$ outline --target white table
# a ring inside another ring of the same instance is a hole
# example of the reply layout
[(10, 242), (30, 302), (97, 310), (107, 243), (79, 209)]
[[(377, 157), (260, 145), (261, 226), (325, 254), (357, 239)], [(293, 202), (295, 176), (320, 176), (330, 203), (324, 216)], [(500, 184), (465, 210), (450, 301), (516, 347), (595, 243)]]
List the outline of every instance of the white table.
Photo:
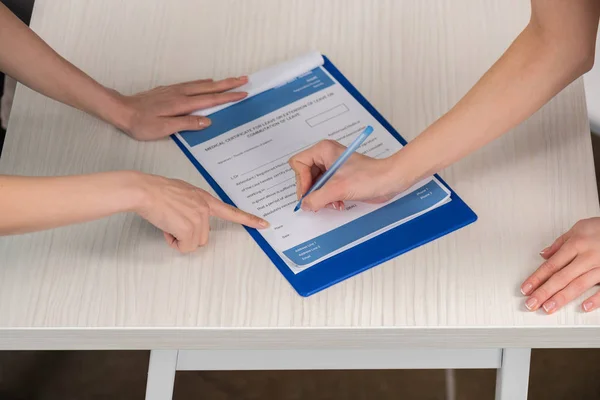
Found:
[[(498, 399), (526, 399), (530, 347), (600, 347), (600, 312), (582, 314), (576, 301), (552, 316), (526, 312), (518, 285), (541, 262), (537, 252), (580, 218), (599, 213), (583, 85), (578, 80), (528, 121), (495, 143), (444, 171), (442, 175), (479, 215), (479, 222), (306, 299), (299, 297), (241, 227), (215, 220), (209, 246), (192, 255), (180, 256), (163, 244), (162, 234), (135, 215), (121, 215), (88, 224), (0, 239), (0, 349), (152, 349), (147, 399), (170, 399), (175, 369), (428, 368), (499, 368)], [(128, 93), (183, 80), (244, 74), (317, 48), (328, 56), (397, 129), (409, 140), (451, 107), (499, 56), (529, 19), (528, 1), (449, 1), (298, 0), (192, 1), (135, 0), (94, 2), (37, 0), (31, 26), (55, 49), (104, 84)], [(132, 169), (184, 179), (205, 188), (209, 187), (171, 140), (138, 144), (104, 123), (18, 86), (1, 164), (0, 173), (32, 175), (76, 174), (119, 169)]]
[(584, 78), (586, 98), (588, 107), (588, 115), (592, 132), (600, 135), (600, 32), (599, 30), (596, 42), (596, 61), (592, 70), (585, 74)]

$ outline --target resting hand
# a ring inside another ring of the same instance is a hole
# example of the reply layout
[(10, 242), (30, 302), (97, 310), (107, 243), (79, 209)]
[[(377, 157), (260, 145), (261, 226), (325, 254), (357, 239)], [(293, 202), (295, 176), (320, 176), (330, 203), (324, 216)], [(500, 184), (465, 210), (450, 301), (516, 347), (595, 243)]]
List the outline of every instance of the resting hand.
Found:
[[(592, 287), (600, 283), (600, 217), (579, 221), (567, 232), (560, 237), (549, 247), (545, 249), (540, 253), (546, 261), (526, 280), (521, 287), (522, 294), (530, 296), (526, 302), (526, 306), (530, 311), (534, 311), (542, 307), (546, 313), (551, 314), (579, 296)], [(583, 301), (582, 305), (583, 311), (590, 312), (600, 306), (600, 291)]]
[(210, 119), (205, 117), (188, 115), (192, 112), (231, 102), (239, 101), (248, 95), (244, 92), (226, 92), (248, 82), (248, 77), (230, 78), (219, 81), (214, 81), (210, 79), (189, 82), (167, 86), (161, 86), (151, 90), (130, 96), (117, 95), (127, 111), (127, 116), (122, 124), (114, 123), (121, 129), (134, 139), (146, 141), (159, 139), (184, 130), (200, 130), (210, 125)]

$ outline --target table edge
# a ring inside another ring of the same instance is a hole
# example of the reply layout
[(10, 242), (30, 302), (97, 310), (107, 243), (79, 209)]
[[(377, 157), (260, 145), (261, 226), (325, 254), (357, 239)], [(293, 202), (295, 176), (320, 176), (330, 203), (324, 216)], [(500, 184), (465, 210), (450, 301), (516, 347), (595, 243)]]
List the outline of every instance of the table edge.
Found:
[(211, 349), (332, 349), (453, 348), (467, 349), (484, 348), (600, 348), (600, 326), (572, 327), (537, 327), (409, 328), (405, 327), (375, 328), (211, 328), (113, 328), (0, 328), (0, 350), (90, 350)]

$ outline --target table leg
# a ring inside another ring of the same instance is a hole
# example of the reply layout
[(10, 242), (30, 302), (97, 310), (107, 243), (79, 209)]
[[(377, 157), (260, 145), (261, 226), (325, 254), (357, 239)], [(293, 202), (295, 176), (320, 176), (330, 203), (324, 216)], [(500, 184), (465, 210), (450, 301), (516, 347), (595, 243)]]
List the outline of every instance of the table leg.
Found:
[(145, 400), (172, 400), (178, 354), (178, 350), (152, 350), (151, 352), (149, 365)]
[(446, 369), (445, 372), (446, 394), (446, 400), (456, 400), (456, 377), (455, 370), (453, 369)]
[(528, 396), (528, 391), (529, 373), (531, 349), (503, 349), (502, 360), (501, 366), (497, 371), (496, 394), (496, 400), (526, 400)]

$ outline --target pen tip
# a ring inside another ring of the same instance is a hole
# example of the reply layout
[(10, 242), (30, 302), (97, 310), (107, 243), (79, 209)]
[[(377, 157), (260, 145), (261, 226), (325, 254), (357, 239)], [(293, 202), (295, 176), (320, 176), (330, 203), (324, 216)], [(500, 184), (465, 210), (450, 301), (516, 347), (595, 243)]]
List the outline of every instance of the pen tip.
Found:
[(294, 213), (298, 212), (300, 210), (301, 204), (302, 203), (298, 203), (295, 207), (294, 209)]

